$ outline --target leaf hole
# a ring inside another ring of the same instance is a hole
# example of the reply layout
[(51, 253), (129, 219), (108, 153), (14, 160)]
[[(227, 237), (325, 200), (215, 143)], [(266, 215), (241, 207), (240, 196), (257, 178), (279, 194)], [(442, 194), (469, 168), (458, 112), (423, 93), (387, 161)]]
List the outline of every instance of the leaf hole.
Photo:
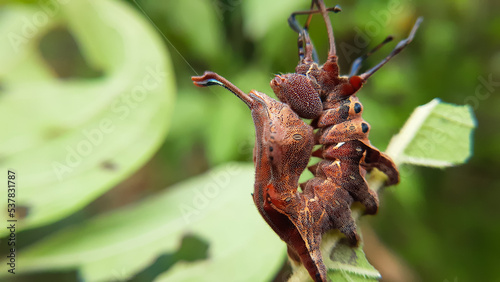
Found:
[(50, 31), (41, 38), (38, 48), (40, 52), (41, 56), (48, 66), (52, 69), (56, 76), (62, 79), (83, 78), (95, 78), (103, 76), (103, 71), (95, 69), (88, 65), (73, 35), (65, 27), (57, 27)]

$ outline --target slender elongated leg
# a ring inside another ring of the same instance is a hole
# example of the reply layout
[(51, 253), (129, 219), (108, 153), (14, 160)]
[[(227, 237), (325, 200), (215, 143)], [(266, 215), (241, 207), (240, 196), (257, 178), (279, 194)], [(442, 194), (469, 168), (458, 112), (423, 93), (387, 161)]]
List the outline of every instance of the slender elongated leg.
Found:
[[(313, 14), (320, 13), (320, 10), (312, 10), (312, 5), (311, 10), (305, 11), (299, 11), (292, 13), (288, 19), (289, 26), (296, 32), (299, 34), (298, 42), (299, 56), (299, 60), (303, 62), (306, 57), (309, 57), (308, 49), (312, 50), (311, 51), (312, 60), (317, 63), (318, 63), (318, 56), (316, 51), (307, 31)], [(309, 15), (309, 16), (303, 28), (298, 22), (295, 15)], [(327, 9), (327, 11), (336, 13), (341, 11), (340, 6), (335, 6)], [(306, 59), (306, 62), (311, 61), (310, 59)]]
[(364, 60), (382, 47), (389, 42), (390, 42), (394, 39), (393, 38), (392, 36), (388, 36), (386, 39), (367, 53), (365, 55), (361, 56), (354, 60), (351, 66), (350, 73), (349, 71), (349, 76), (353, 76), (357, 74), (361, 66), (361, 64)]
[[(311, 7), (310, 10), (304, 11), (298, 11), (294, 12), (289, 16), (288, 21), (289, 26), (296, 32), (299, 34), (301, 33), (303, 29), (307, 29), (309, 25), (311, 17), (314, 12), (312, 9), (313, 7), (313, 3), (311, 3)], [(296, 15), (309, 15), (309, 16), (304, 27), (298, 23), (297, 18), (296, 20)]]
[[(321, 10), (308, 10), (304, 11), (297, 11), (292, 13), (288, 19), (289, 26), (296, 32), (300, 34), (301, 30), (304, 29), (308, 29), (312, 15), (314, 14), (321, 13)], [(309, 16), (303, 28), (298, 22), (296, 18), (296, 15), (309, 15)], [(327, 12), (332, 12), (337, 13), (341, 11), (341, 7), (337, 5), (337, 6), (329, 8), (326, 9)]]
[(303, 29), (299, 35), (298, 40), (298, 49), (299, 59), (300, 63), (304, 64), (308, 64), (309, 63), (314, 62), (318, 63), (318, 56), (313, 44), (308, 33), (307, 29)]
[(314, 2), (320, 10), (326, 25), (327, 33), (328, 33), (329, 45), (328, 60), (330, 60), (330, 58), (336, 58), (336, 49), (334, 37), (333, 30), (327, 9), (324, 4), (322, 0), (314, 0)]
[(417, 30), (423, 19), (422, 17), (419, 17), (413, 27), (409, 35), (406, 39), (400, 41), (390, 54), (378, 64), (364, 73), (359, 76), (364, 80), (366, 80), (378, 70), (397, 54), (403, 50), (413, 39)]
[(223, 77), (216, 73), (207, 71), (201, 76), (194, 76), (191, 78), (194, 84), (199, 87), (206, 87), (215, 85), (223, 87), (233, 93), (250, 107), (254, 104), (254, 100), (247, 94)]

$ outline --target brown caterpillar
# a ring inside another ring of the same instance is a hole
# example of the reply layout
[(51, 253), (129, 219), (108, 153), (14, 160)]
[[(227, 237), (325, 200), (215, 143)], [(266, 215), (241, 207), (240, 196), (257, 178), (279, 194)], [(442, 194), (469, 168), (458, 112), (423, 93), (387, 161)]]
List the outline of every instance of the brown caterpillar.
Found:
[[(376, 167), (388, 176), (387, 185), (398, 184), (399, 176), (397, 169), (390, 158), (371, 145), (368, 139), (369, 125), (361, 118), (362, 106), (355, 94), (372, 74), (410, 43), (421, 21), (417, 21), (408, 37), (400, 42), (392, 52), (380, 63), (360, 76), (356, 75), (360, 63), (366, 56), (358, 58), (354, 63), (349, 76), (340, 76), (332, 28), (327, 13), (341, 11), (338, 7), (326, 9), (322, 1), (314, 0), (309, 11), (297, 12), (290, 17), (289, 22), (293, 29), (299, 33), (299, 62), (295, 73), (278, 75), (271, 81), (271, 87), (281, 102), (276, 101), (263, 93), (254, 90), (246, 94), (221, 76), (207, 71), (202, 77), (191, 77), (196, 86), (220, 85), (231, 91), (247, 104), (251, 110), (256, 130), (256, 144), (254, 150), (254, 159), (256, 174), (253, 198), (258, 210), (266, 221), (288, 246), (289, 257), (303, 264), (315, 281), (327, 281), (327, 272), (319, 249), (322, 235), (332, 229), (340, 230), (353, 246), (358, 244), (359, 238), (350, 208), (353, 202), (358, 201), (365, 206), (367, 215), (378, 211), (378, 198), (375, 192), (369, 189), (365, 180), (365, 173)], [(330, 46), (327, 61), (320, 67), (314, 60), (315, 52), (307, 31), (308, 23), (303, 29), (295, 20), (295, 14), (309, 14), (309, 20), (313, 13), (321, 13), (326, 24)], [(303, 192), (298, 192), (299, 178), (312, 156), (323, 158), (319, 163), (309, 168), (315, 177), (301, 185)], [(310, 127), (299, 117), (313, 119)], [(319, 150), (312, 152), (314, 144), (322, 146)], [(390, 36), (372, 52), (391, 40)]]
[[(369, 77), (411, 42), (422, 19), (418, 19), (408, 37), (398, 43), (394, 50), (380, 63), (360, 76), (356, 75), (362, 60), (392, 39), (390, 36), (366, 55), (355, 60), (348, 76), (340, 76), (332, 27), (328, 15), (328, 11), (340, 12), (340, 7), (326, 9), (322, 1), (313, 1), (310, 11), (293, 13), (289, 20), (290, 26), (299, 33), (299, 56), (300, 60), (295, 73), (278, 75), (271, 81), (271, 87), (279, 99), (289, 105), (302, 118), (314, 119), (311, 124), (316, 130), (315, 144), (322, 146), (312, 155), (324, 159), (308, 169), (316, 176), (305, 183), (301, 184), (304, 194), (315, 194), (323, 209), (315, 228), (310, 229), (312, 241), (319, 242), (323, 233), (331, 229), (339, 229), (348, 239), (352, 245), (357, 245), (359, 240), (354, 220), (351, 215), (350, 207), (353, 201), (361, 202), (365, 207), (366, 214), (376, 214), (379, 203), (377, 194), (369, 188), (365, 180), (365, 173), (376, 167), (388, 176), (387, 185), (393, 185), (399, 183), (399, 173), (391, 159), (370, 144), (368, 137), (370, 127), (361, 117), (363, 107), (355, 95)], [(313, 59), (316, 53), (306, 30), (312, 13), (321, 13), (326, 24), (330, 46), (326, 62), (320, 67)], [(311, 276), (325, 280), (324, 266), (319, 263), (316, 269), (307, 268)], [(295, 14), (310, 14), (306, 27), (302, 28), (295, 20)], [(289, 248), (290, 258), (299, 258), (304, 262), (302, 256), (293, 254), (293, 248)], [(321, 262), (321, 257), (315, 257), (312, 261)], [(319, 10), (312, 10), (315, 5)]]

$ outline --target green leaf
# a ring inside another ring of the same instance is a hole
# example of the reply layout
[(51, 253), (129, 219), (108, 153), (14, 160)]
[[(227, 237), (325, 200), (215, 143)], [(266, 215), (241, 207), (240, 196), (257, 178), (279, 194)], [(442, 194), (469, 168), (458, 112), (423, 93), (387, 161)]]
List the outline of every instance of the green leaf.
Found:
[(380, 273), (368, 262), (364, 253), (361, 245), (353, 249), (341, 240), (337, 244), (334, 248), (331, 249), (330, 257), (324, 262), (328, 269), (328, 275), (331, 281), (378, 281), (381, 277)]
[[(349, 246), (345, 239), (343, 241), (341, 233), (336, 230), (332, 230), (332, 231), (325, 233), (322, 238), (321, 251), (325, 265), (328, 271), (328, 276), (331, 281), (378, 281), (381, 277), (380, 273), (368, 262), (364, 253), (362, 244), (355, 248)], [(313, 281), (304, 267), (301, 265), (294, 270), (293, 274), (290, 278), (289, 282), (294, 282)]]
[[(127, 207), (97, 217), (84, 224), (63, 230), (19, 253), (24, 273), (35, 271), (49, 271), (65, 269), (79, 269), (83, 281), (97, 281), (126, 280), (154, 262), (159, 256), (177, 253), (182, 240), (188, 234), (208, 244), (208, 259), (191, 261), (179, 261), (157, 279), (171, 281), (219, 281), (228, 276), (234, 281), (270, 281), (281, 266), (285, 257), (285, 245), (260, 216), (249, 194), (253, 191), (254, 169), (252, 164), (227, 164), (200, 176), (179, 184), (152, 197)], [(1, 272), (0, 277), (5, 277), (9, 273)]]
[[(0, 48), (0, 79), (2, 86), (0, 94), (0, 119), (7, 122), (0, 123), (0, 130), (3, 134), (0, 143), (0, 170), (13, 169), (18, 173), (18, 195), (15, 206), (27, 208), (27, 217), (18, 220), (18, 231), (39, 226), (53, 222), (79, 209), (120, 182), (145, 163), (160, 146), (166, 135), (172, 110), (175, 87), (172, 66), (161, 39), (147, 21), (122, 2), (107, 0), (73, 1), (55, 1), (55, 6), (45, 10), (39, 5), (4, 5), (0, 19), (0, 39), (5, 43)], [(82, 54), (88, 65), (104, 74), (100, 77), (60, 79), (40, 55), (39, 41), (56, 26), (67, 29), (75, 39)], [(1, 201), (0, 208), (6, 210), (6, 201)], [(0, 236), (4, 236), (8, 230), (2, 228)], [(43, 15), (47, 22), (37, 22)], [(6, 220), (6, 214), (2, 212), (2, 220)]]
[(398, 164), (404, 163), (434, 167), (446, 167), (465, 163), (472, 154), (473, 139), (472, 136), (473, 131), (476, 126), (476, 121), (471, 108), (467, 105), (461, 106), (441, 102), (439, 99), (434, 99), (429, 103), (419, 107), (415, 110), (402, 129), (399, 134), (395, 136), (388, 147), (387, 152), (394, 160)]

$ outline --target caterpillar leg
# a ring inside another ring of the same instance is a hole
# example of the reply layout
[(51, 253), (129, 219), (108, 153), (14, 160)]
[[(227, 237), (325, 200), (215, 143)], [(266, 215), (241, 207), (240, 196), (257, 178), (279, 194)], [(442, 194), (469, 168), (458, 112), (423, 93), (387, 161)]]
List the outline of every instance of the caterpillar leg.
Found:
[[(299, 11), (292, 13), (288, 19), (288, 24), (293, 30), (299, 34), (298, 43), (299, 56), (299, 60), (303, 63), (308, 63), (313, 61), (318, 63), (318, 56), (307, 31), (311, 18), (312, 14), (321, 13), (321, 10), (310, 10), (306, 11)], [(298, 20), (296, 19), (296, 15), (309, 15), (309, 16), (303, 28), (298, 22)], [(341, 11), (340, 6), (336, 6), (331, 8), (327, 8), (327, 11), (336, 13)]]

